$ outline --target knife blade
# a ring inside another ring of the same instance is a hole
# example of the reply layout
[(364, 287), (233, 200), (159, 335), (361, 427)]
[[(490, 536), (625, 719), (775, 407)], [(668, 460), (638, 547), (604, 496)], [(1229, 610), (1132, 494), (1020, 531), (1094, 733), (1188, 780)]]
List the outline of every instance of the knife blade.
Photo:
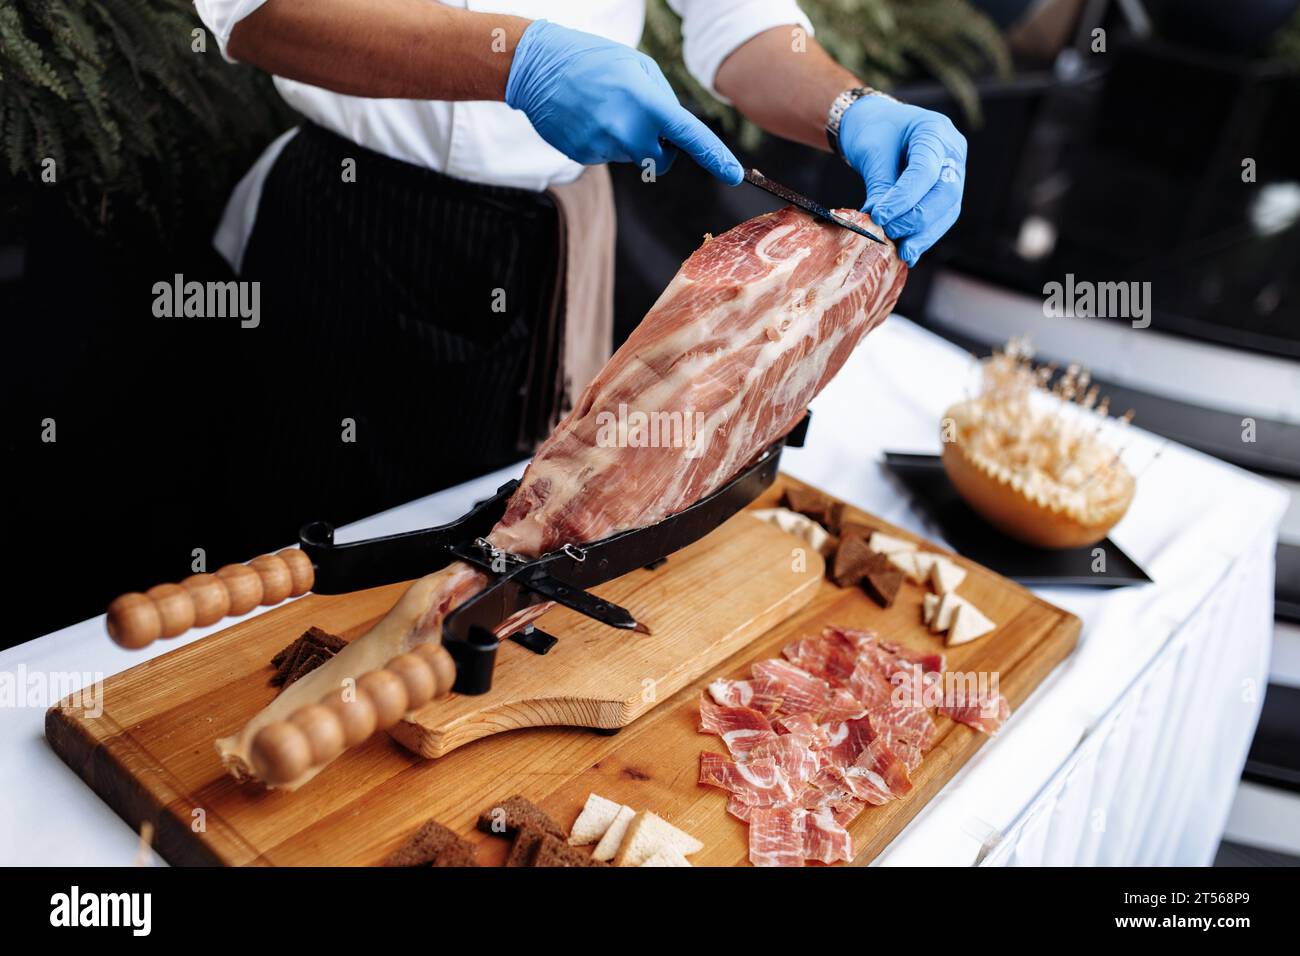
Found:
[(553, 601), (596, 620), (610, 627), (634, 631), (643, 634), (650, 634), (649, 628), (635, 619), (629, 611), (618, 605), (600, 598), (582, 589), (572, 587), (547, 575), (541, 573), (530, 575), (527, 582), (529, 588)]
[(800, 194), (785, 186), (770, 179), (756, 169), (746, 169), (744, 176), (745, 181), (802, 209), (817, 217), (847, 229), (880, 244), (885, 244), (883, 240), (855, 223), (836, 215), (831, 210), (809, 198)]

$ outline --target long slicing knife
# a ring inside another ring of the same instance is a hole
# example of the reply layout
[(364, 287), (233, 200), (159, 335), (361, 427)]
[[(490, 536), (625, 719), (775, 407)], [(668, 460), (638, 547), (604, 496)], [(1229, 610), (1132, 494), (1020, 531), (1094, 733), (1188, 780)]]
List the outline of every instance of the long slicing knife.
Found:
[(831, 210), (809, 198), (798, 193), (785, 186), (770, 179), (755, 169), (746, 169), (744, 176), (745, 181), (802, 209), (817, 217), (849, 230), (878, 243), (885, 244), (883, 240), (855, 223), (836, 215)]

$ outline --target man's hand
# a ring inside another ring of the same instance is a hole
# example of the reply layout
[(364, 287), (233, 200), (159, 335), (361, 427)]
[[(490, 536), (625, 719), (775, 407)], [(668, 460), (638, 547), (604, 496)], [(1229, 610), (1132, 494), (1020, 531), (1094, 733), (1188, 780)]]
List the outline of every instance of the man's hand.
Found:
[(840, 125), (840, 145), (845, 158), (862, 175), (867, 191), (863, 208), (898, 246), (899, 254), (910, 267), (954, 224), (960, 211), (965, 176), (966, 140), (946, 116), (877, 95), (861, 98), (846, 110)]
[(667, 172), (680, 148), (721, 181), (733, 186), (743, 180), (743, 168), (727, 147), (699, 120), (681, 105), (654, 60), (627, 46), (539, 19), (526, 29), (515, 50), (505, 92), (505, 103), (524, 112), (542, 139), (570, 158), (583, 164), (654, 161), (656, 173)]
[[(863, 207), (898, 245), (899, 254), (911, 267), (944, 233), (958, 217), (965, 176), (966, 141), (945, 116), (878, 96), (865, 96), (850, 106), (841, 119), (839, 139), (842, 152), (864, 179), (867, 201)], [(825, 127), (829, 107), (839, 94), (863, 83), (833, 60), (812, 38), (796, 49), (791, 43), (791, 27), (777, 27), (759, 34), (732, 52), (717, 71), (715, 86), (749, 118), (771, 133), (821, 149), (828, 149)], [(838, 206), (837, 197), (821, 196), (822, 200)]]

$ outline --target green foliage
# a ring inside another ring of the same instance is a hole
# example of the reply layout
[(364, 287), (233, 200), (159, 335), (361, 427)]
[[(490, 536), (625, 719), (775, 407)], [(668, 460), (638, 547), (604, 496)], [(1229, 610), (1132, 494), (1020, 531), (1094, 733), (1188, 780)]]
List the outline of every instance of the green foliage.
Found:
[(1300, 11), (1275, 34), (1270, 52), (1273, 59), (1290, 65), (1300, 67)]
[(192, 217), (211, 217), (253, 151), (288, 124), (289, 114), (264, 74), (224, 62), (213, 38), (205, 34), (206, 52), (194, 51), (194, 30), (202, 28), (190, 3), (180, 0), (0, 0), (0, 172), (40, 184), (44, 161), (53, 158), (60, 188), (78, 216), (97, 232), (111, 234), (128, 221), (144, 219), (165, 239), (185, 228)]
[[(904, 80), (928, 75), (943, 83), (972, 122), (980, 122), (979, 100), (974, 81), (978, 75), (991, 71), (1005, 77), (1011, 73), (1010, 57), (1005, 41), (994, 23), (964, 0), (798, 0), (813, 24), (816, 39), (837, 61), (872, 86), (887, 89)], [(762, 133), (710, 94), (687, 71), (681, 59), (680, 21), (663, 0), (649, 0), (642, 49), (657, 60), (680, 95), (690, 97), (703, 113), (739, 135), (742, 143), (752, 149)]]

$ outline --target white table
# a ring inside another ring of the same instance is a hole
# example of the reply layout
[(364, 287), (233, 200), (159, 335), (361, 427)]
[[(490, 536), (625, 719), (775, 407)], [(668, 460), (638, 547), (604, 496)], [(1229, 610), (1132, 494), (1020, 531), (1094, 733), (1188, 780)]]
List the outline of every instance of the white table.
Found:
[[(1142, 467), (1137, 499), (1112, 537), (1154, 577), (1153, 585), (1115, 590), (1038, 589), (1040, 596), (1079, 615), (1084, 623), (1079, 647), (879, 857), (881, 864), (1208, 864), (1217, 846), (1254, 727), (1266, 683), (1272, 619), (1273, 551), (1286, 498), (1265, 481), (1179, 446), (1168, 446), (1152, 461), (1162, 442), (1134, 428), (1126, 459)], [(974, 361), (957, 348), (896, 316), (873, 333), (817, 402), (808, 448), (788, 450), (782, 463), (789, 472), (903, 527), (938, 537), (878, 463), (884, 450), (937, 452), (940, 413), (974, 383)], [(36, 690), (22, 707), (0, 706), (0, 864), (125, 865), (137, 857), (138, 837), (54, 755), (43, 739), (44, 709), (50, 702)], [(136, 653), (112, 646), (100, 616), (0, 653), (0, 677), (87, 680), (112, 674), (218, 629), (200, 630)], [(342, 541), (449, 521), (523, 468), (520, 464), (344, 528)]]

